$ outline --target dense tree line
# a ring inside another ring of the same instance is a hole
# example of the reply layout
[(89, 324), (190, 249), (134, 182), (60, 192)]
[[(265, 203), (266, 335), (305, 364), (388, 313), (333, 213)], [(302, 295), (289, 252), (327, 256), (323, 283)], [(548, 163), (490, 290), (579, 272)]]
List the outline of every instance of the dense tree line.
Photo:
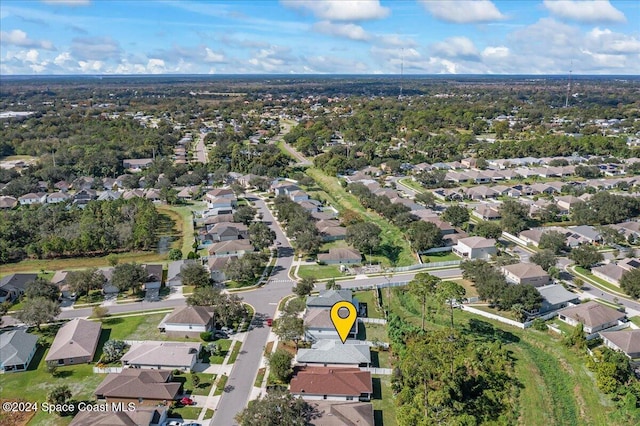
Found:
[(35, 205), (15, 210), (4, 211), (0, 213), (0, 261), (5, 262), (16, 262), (27, 257), (36, 258), (47, 258), (99, 254), (120, 251), (151, 249), (157, 242), (158, 212), (151, 201), (141, 198), (134, 198), (129, 200), (97, 201), (90, 202), (84, 209), (59, 203), (55, 204)]
[(399, 203), (393, 203), (386, 195), (375, 195), (364, 185), (360, 183), (353, 183), (348, 185), (348, 190), (358, 198), (363, 207), (372, 209), (385, 218), (394, 224), (400, 227), (405, 227), (418, 219), (418, 217), (410, 213), (411, 209), (409, 207)]
[(301, 206), (284, 196), (280, 196), (275, 199), (274, 205), (277, 213), (278, 220), (283, 224), (286, 229), (286, 233), (289, 238), (295, 239), (295, 245), (298, 250), (303, 253), (316, 253), (320, 246), (321, 242), (318, 229), (316, 228), (315, 223), (310, 213)]
[(640, 198), (632, 197), (614, 194), (606, 191), (602, 191), (595, 194), (592, 198), (587, 201), (579, 203), (572, 207), (571, 218), (574, 222), (582, 224), (597, 224), (601, 225), (619, 223), (636, 216), (640, 215)]

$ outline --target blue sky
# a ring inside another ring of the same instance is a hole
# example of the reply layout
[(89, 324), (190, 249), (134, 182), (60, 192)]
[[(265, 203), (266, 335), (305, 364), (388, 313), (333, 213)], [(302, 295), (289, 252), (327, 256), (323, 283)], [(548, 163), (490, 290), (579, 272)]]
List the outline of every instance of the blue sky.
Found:
[(282, 73), (397, 74), (403, 61), (405, 74), (566, 74), (571, 68), (575, 74), (640, 74), (640, 2), (636, 0), (606, 1), (517, 0), (503, 1), (477, 0), (393, 0), (311, 0), (202, 1), (160, 0), (1, 0), (0, 5), (0, 74), (211, 74)]

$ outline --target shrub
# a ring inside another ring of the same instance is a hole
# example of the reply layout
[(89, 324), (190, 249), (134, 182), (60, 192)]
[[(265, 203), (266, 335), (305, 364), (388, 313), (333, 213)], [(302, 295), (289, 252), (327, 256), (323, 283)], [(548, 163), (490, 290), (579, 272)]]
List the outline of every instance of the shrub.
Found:
[(200, 333), (200, 335), (201, 340), (208, 342), (213, 340), (213, 334), (210, 332), (204, 332)]
[(536, 318), (532, 323), (532, 328), (539, 331), (546, 331), (548, 328), (545, 322), (540, 318)]

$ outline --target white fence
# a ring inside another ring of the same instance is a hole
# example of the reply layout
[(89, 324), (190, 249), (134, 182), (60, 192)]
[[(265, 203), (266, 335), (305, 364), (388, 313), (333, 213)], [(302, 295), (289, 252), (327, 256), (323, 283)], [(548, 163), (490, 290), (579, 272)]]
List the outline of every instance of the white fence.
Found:
[(462, 260), (453, 260), (449, 261), (434, 262), (421, 264), (416, 264), (408, 266), (392, 268), (394, 272), (404, 272), (416, 270), (421, 269), (433, 268), (458, 265), (462, 263)]
[(366, 371), (371, 372), (372, 375), (391, 375), (393, 370), (389, 368), (385, 368), (365, 367), (361, 367), (360, 370), (362, 371)]
[(121, 367), (95, 367), (94, 365), (93, 369), (93, 373), (100, 374), (118, 373), (122, 372), (123, 368)]
[(386, 319), (378, 318), (358, 318), (361, 322), (366, 323), (381, 324), (385, 324), (387, 323)]
[(494, 314), (470, 307), (465, 305), (460, 305), (461, 309), (465, 310), (484, 317), (496, 320), (500, 322), (504, 323), (523, 329), (525, 328), (525, 324)]

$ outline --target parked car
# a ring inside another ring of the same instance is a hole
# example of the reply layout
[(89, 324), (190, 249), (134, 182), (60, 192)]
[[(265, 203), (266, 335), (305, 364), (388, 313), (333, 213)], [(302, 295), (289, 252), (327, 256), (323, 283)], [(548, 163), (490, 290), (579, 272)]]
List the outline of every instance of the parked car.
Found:
[(224, 339), (228, 338), (228, 335), (225, 333), (221, 331), (216, 331), (214, 334), (214, 338), (219, 339)]
[(166, 426), (180, 426), (182, 425), (181, 421), (173, 420), (172, 421), (166, 422), (163, 424)]
[(199, 423), (195, 422), (189, 422), (191, 423), (185, 423), (181, 425), (183, 426), (203, 426)]
[(273, 319), (272, 318), (268, 318), (267, 320), (266, 318), (266, 322), (267, 326), (271, 327), (273, 322)]
[(188, 397), (184, 397), (180, 400), (180, 404), (185, 406), (189, 406), (194, 405), (196, 404), (194, 400)]
[(222, 327), (221, 330), (222, 332), (228, 334), (226, 335), (231, 335), (235, 333), (236, 332), (232, 329), (228, 327)]

